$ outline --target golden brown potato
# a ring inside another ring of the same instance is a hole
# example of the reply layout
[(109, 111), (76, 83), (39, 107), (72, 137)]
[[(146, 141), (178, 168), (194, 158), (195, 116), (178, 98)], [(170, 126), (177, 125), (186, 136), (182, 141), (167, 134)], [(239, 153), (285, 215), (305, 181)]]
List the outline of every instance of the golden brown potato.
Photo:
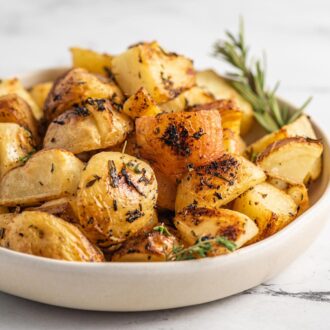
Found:
[(122, 112), (123, 112), (127, 115), (133, 119), (144, 116), (155, 116), (161, 112), (160, 108), (156, 104), (154, 100), (152, 99), (150, 95), (144, 87), (141, 87), (137, 92), (128, 98), (124, 104)]
[(165, 103), (159, 105), (162, 112), (170, 113), (173, 112), (181, 112), (192, 106), (203, 104), (211, 102), (215, 100), (213, 96), (208, 92), (202, 88), (197, 86), (195, 86), (180, 94), (172, 100)]
[(259, 166), (271, 177), (278, 178), (290, 183), (303, 183), (305, 179), (309, 174), (315, 163), (321, 155), (323, 151), (323, 144), (319, 141), (301, 137), (291, 137), (293, 138), (288, 138), (277, 141), (269, 145), (263, 152), (259, 154), (256, 160), (256, 164)]
[(131, 237), (141, 230), (149, 226), (153, 221), (154, 213), (157, 197), (157, 182), (153, 172), (150, 166), (144, 162), (134, 157), (117, 152), (101, 152), (92, 157), (89, 161), (85, 171), (83, 171), (79, 185), (76, 202), (76, 209), (80, 223), (85, 233), (90, 240), (104, 247), (120, 243)]
[(153, 99), (158, 103), (163, 103), (175, 97), (185, 90), (190, 88), (195, 85), (195, 70), (194, 72), (192, 61), (183, 56), (166, 52), (155, 42), (151, 43), (141, 43), (131, 47), (125, 52), (115, 57), (112, 61), (112, 70), (119, 85), (127, 96), (133, 95), (139, 88), (144, 87), (150, 94)]
[(9, 213), (9, 212), (8, 208), (4, 206), (0, 206), (0, 214), (4, 214)]
[(79, 104), (88, 98), (104, 100), (110, 99), (114, 106), (121, 108), (123, 97), (121, 91), (114, 83), (90, 73), (84, 69), (76, 68), (67, 72), (55, 81), (53, 86), (45, 102), (44, 109), (44, 113), (47, 120), (50, 121), (54, 119), (64, 112), (69, 109), (75, 104)]
[(34, 205), (44, 201), (75, 195), (80, 177), (84, 164), (70, 152), (58, 149), (51, 149), (47, 150), (42, 150), (34, 154), (31, 158), (26, 161), (25, 165), (13, 169), (6, 174), (2, 179), (0, 183), (0, 205), (10, 206), (23, 205)]
[(0, 179), (10, 170), (21, 165), (29, 156), (34, 150), (34, 144), (30, 133), (25, 129), (18, 125), (14, 123), (0, 123)]
[(27, 211), (20, 214), (12, 214), (0, 215), (0, 228), (4, 223), (6, 227), (2, 227), (2, 234), (0, 238), (0, 246), (19, 252), (55, 259), (71, 261), (99, 262), (104, 260), (102, 253), (89, 242), (79, 229), (63, 220), (47, 213), (34, 211)]
[(93, 150), (108, 148), (117, 145), (125, 140), (127, 136), (133, 129), (133, 124), (129, 117), (113, 109), (111, 102), (109, 101), (89, 98), (80, 104), (76, 104), (69, 110), (63, 113), (49, 124), (44, 140), (44, 148), (62, 148), (77, 154)]
[(34, 116), (37, 120), (41, 119), (43, 116), (43, 112), (42, 110), (33, 99), (26, 89), (24, 88), (22, 84), (18, 79), (14, 78), (13, 79), (3, 80), (0, 81), (0, 96), (6, 95), (9, 94), (15, 94), (17, 95), (27, 102), (31, 109)]
[[(144, 232), (132, 238), (123, 244), (123, 246), (112, 255), (111, 261), (122, 262), (140, 262), (167, 261), (172, 252), (173, 248), (179, 244), (178, 240), (166, 229), (164, 233), (154, 230), (148, 232)], [(165, 226), (161, 227), (166, 228)]]
[(92, 73), (107, 75), (111, 67), (112, 63), (112, 56), (104, 53), (104, 54), (93, 51), (93, 50), (76, 47), (70, 48), (72, 60), (73, 67), (78, 68), (83, 68)]
[(45, 101), (49, 93), (52, 88), (53, 84), (53, 82), (43, 82), (45, 83), (40, 83), (33, 86), (29, 91), (30, 94), (32, 98), (41, 110), (42, 109), (43, 109)]
[(240, 136), (234, 133), (231, 129), (227, 128), (223, 128), (223, 145), (224, 151), (230, 153), (234, 154), (238, 154), (238, 155), (242, 154), (242, 145), (241, 141)]
[(197, 81), (197, 85), (205, 89), (213, 94), (216, 99), (229, 99), (235, 101), (239, 108), (243, 113), (241, 124), (241, 134), (246, 134), (250, 129), (252, 125), (253, 121), (253, 109), (250, 103), (247, 102), (227, 81), (212, 70), (207, 70), (198, 72), (196, 77)]
[(141, 117), (136, 120), (136, 136), (137, 142), (140, 147), (141, 156), (147, 159), (154, 161), (157, 167), (165, 174), (169, 176), (181, 176), (189, 167), (202, 165), (217, 159), (223, 153), (222, 140), (222, 136), (221, 119), (218, 111), (214, 110), (209, 111), (185, 112), (162, 114), (155, 117)]
[(207, 165), (198, 167), (184, 176), (178, 186), (175, 209), (178, 213), (185, 208), (198, 207), (204, 207), (209, 208), (211, 204), (213, 208), (221, 208), (233, 200), (245, 191), (257, 184), (265, 181), (266, 177), (263, 171), (258, 167), (241, 156), (224, 153), (221, 157)]
[[(258, 229), (254, 222), (244, 214), (227, 209), (216, 209), (200, 208), (196, 207), (183, 210), (183, 212), (179, 212), (174, 219), (174, 223), (185, 242), (189, 245), (193, 245), (199, 239), (204, 237), (210, 239), (221, 235), (234, 243), (238, 249), (258, 234)], [(212, 244), (213, 248), (209, 256), (219, 255), (228, 253), (230, 251), (222, 245)]]
[(233, 205), (233, 209), (246, 215), (255, 221), (259, 229), (259, 234), (252, 240), (248, 243), (252, 243), (263, 239), (274, 234), (294, 220), (297, 214), (297, 206), (291, 197), (287, 194), (268, 183), (261, 183), (248, 190), (236, 199)]
[(15, 123), (30, 131), (33, 137), (37, 141), (38, 139), (38, 124), (34, 116), (30, 107), (27, 102), (16, 94), (9, 94), (0, 97), (0, 123)]

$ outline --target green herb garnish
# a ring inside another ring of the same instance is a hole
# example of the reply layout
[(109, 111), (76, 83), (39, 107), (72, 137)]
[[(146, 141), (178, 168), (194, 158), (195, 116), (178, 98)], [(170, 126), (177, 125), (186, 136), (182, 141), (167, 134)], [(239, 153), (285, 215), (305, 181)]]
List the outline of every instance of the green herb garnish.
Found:
[(162, 224), (153, 228), (153, 231), (157, 231), (161, 234), (165, 235), (166, 236), (171, 236), (171, 234), (168, 230), (164, 225), (165, 224)]
[(36, 151), (37, 150), (33, 149), (31, 151), (24, 156), (18, 158), (18, 161), (22, 163), (23, 164), (25, 164), (31, 157)]
[(248, 62), (248, 48), (245, 43), (243, 20), (241, 20), (238, 36), (234, 36), (231, 32), (226, 32), (227, 40), (221, 40), (216, 43), (214, 47), (214, 56), (223, 59), (233, 67), (236, 71), (228, 73), (228, 81), (238, 92), (243, 97), (251, 104), (254, 110), (254, 116), (261, 126), (270, 132), (276, 131), (283, 126), (292, 122), (299, 117), (311, 100), (311, 97), (294, 113), (290, 115), (288, 107), (279, 103), (275, 94), (279, 86), (279, 81), (272, 90), (268, 90), (265, 83), (266, 77), (266, 68), (265, 61), (258, 60), (249, 65)]

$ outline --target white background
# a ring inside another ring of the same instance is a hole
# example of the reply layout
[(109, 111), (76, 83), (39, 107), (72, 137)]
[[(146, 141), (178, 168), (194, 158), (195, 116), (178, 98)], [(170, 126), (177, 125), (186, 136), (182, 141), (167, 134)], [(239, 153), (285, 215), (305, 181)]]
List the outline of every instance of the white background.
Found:
[[(315, 98), (307, 110), (326, 132), (330, 130), (330, 2), (325, 0), (312, 1), (249, 1), (245, 0), (214, 1), (208, 0), (160, 1), (150, 0), (88, 1), (48, 0), (32, 1), (0, 0), (0, 78), (49, 66), (67, 65), (71, 62), (67, 47), (77, 45), (111, 53), (120, 52), (133, 43), (143, 40), (157, 40), (167, 49), (183, 53), (194, 59), (198, 68), (213, 67), (221, 71), (225, 70), (224, 66), (210, 56), (213, 42), (223, 36), (225, 28), (236, 32), (239, 15), (244, 16), (248, 41), (252, 46), (254, 55), (267, 50), (269, 82), (282, 81), (280, 95), (299, 105), (312, 94)], [(0, 293), (0, 329), (200, 329), (204, 327), (215, 329), (330, 329), (330, 226), (328, 225), (311, 248), (279, 276), (268, 283), (246, 293), (223, 300), (199, 306), (175, 310), (135, 314), (103, 313), (69, 310), (34, 303)]]

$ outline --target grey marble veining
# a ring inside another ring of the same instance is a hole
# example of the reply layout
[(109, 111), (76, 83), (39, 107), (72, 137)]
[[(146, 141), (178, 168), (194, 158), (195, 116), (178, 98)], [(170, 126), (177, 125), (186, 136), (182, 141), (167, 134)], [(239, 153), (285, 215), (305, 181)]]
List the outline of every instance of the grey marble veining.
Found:
[[(213, 42), (223, 34), (224, 29), (236, 30), (239, 14), (245, 17), (247, 36), (255, 54), (266, 49), (268, 56), (268, 71), (270, 83), (282, 80), (280, 95), (300, 105), (310, 94), (315, 97), (308, 110), (324, 130), (330, 131), (330, 2), (325, 0), (262, 1), (172, 0), (163, 1), (151, 0), (104, 0), (92, 1), (64, 0), (8, 1), (0, 0), (0, 43), (1, 47), (0, 78), (49, 66), (68, 65), (70, 61), (68, 47), (78, 45), (112, 53), (118, 53), (129, 45), (141, 40), (158, 40), (167, 48), (193, 57), (198, 68), (213, 67), (221, 71), (227, 69), (210, 55)], [(328, 225), (309, 250), (278, 276), (269, 282), (240, 294), (223, 300), (189, 308), (156, 312), (131, 314), (84, 312), (70, 310), (38, 304), (0, 293), (0, 329), (199, 329), (206, 326), (210, 329), (261, 329), (330, 329), (330, 225)]]

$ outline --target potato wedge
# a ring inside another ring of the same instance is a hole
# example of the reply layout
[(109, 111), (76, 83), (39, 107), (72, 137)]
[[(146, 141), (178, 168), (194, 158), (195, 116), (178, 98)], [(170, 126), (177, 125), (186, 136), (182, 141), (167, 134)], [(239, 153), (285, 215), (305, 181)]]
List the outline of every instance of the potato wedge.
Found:
[(30, 94), (32, 98), (41, 110), (42, 109), (44, 108), (45, 99), (46, 100), (49, 93), (52, 88), (53, 84), (53, 82), (43, 82), (45, 83), (40, 83), (33, 86), (29, 91)]
[(259, 235), (248, 242), (251, 243), (261, 240), (274, 234), (291, 222), (297, 215), (297, 206), (293, 199), (287, 194), (268, 183), (265, 182), (257, 185), (245, 192), (236, 199), (233, 205), (233, 210), (240, 212), (246, 215), (250, 218), (255, 221), (259, 229)]
[(253, 121), (253, 109), (250, 103), (247, 102), (234, 88), (229, 85), (227, 81), (212, 70), (206, 70), (204, 71), (197, 72), (196, 78), (197, 82), (197, 85), (205, 89), (213, 94), (216, 99), (229, 99), (235, 101), (239, 108), (243, 113), (240, 130), (243, 135), (247, 133), (250, 129), (252, 125)]
[(75, 195), (80, 177), (84, 164), (70, 152), (58, 149), (50, 149), (48, 150), (42, 150), (34, 154), (23, 166), (15, 168), (8, 172), (2, 179), (0, 183), (0, 205), (10, 206), (23, 205), (34, 205), (42, 202), (67, 196)]
[(163, 103), (175, 97), (183, 91), (192, 87), (195, 85), (195, 70), (194, 72), (192, 61), (186, 57), (164, 51), (155, 41), (151, 43), (142, 43), (132, 46), (125, 52), (115, 57), (112, 61), (112, 70), (119, 85), (127, 96), (133, 95), (139, 88), (144, 87), (150, 94), (153, 99), (158, 103)]
[(85, 170), (82, 174), (77, 195), (76, 204), (76, 209), (80, 223), (87, 237), (93, 242), (103, 247), (109, 246), (123, 242), (134, 235), (139, 231), (149, 226), (154, 216), (154, 208), (156, 204), (157, 196), (157, 182), (152, 169), (148, 164), (134, 157), (117, 152), (101, 152), (92, 157), (89, 161)]
[(288, 138), (277, 141), (268, 146), (263, 152), (259, 154), (256, 160), (256, 164), (262, 168), (270, 177), (278, 178), (290, 183), (303, 183), (305, 179), (309, 174), (315, 163), (321, 155), (323, 151), (323, 144), (319, 141), (301, 137), (291, 137), (293, 138)]
[(9, 94), (15, 94), (22, 98), (22, 99), (26, 101), (31, 108), (33, 114), (36, 119), (39, 120), (43, 117), (43, 112), (42, 110), (33, 99), (31, 96), (18, 79), (14, 78), (13, 79), (3, 80), (0, 81), (0, 96), (6, 95)]
[(107, 75), (112, 65), (112, 61), (113, 57), (111, 55), (99, 53), (92, 50), (76, 47), (71, 47), (70, 50), (72, 58), (72, 63), (73, 67), (78, 68), (83, 68), (92, 73)]
[(31, 108), (27, 102), (16, 94), (8, 94), (0, 97), (0, 123), (15, 123), (30, 131), (33, 137), (37, 141), (38, 139), (38, 124), (32, 112)]
[(78, 105), (77, 103), (69, 110), (63, 113), (49, 124), (44, 140), (44, 148), (62, 148), (77, 154), (93, 150), (108, 148), (119, 144), (125, 140), (128, 135), (133, 129), (133, 122), (124, 114), (120, 113), (114, 109), (110, 101), (89, 98)]
[(114, 83), (90, 73), (86, 69), (76, 68), (67, 72), (55, 81), (53, 86), (47, 97), (44, 107), (44, 113), (47, 120), (49, 122), (53, 120), (61, 114), (72, 107), (74, 104), (78, 104), (90, 98), (95, 99), (110, 99), (113, 105), (121, 109), (123, 98), (121, 91)]
[(105, 260), (101, 252), (91, 244), (78, 228), (59, 218), (43, 212), (31, 211), (27, 211), (20, 214), (12, 214), (0, 215), (0, 226), (5, 223), (5, 227), (2, 227), (3, 234), (0, 240), (0, 246), (16, 251), (38, 256), (61, 260), (91, 262), (100, 262)]
[[(236, 247), (239, 248), (258, 234), (258, 228), (252, 220), (244, 214), (227, 209), (214, 209), (200, 208), (191, 208), (178, 213), (174, 219), (174, 223), (185, 242), (189, 245), (193, 245), (200, 238), (206, 237), (210, 239), (219, 236), (223, 236), (235, 243)], [(212, 252), (208, 254), (210, 256), (226, 254), (230, 251), (223, 246), (214, 244), (213, 247)]]
[(124, 104), (122, 112), (124, 113), (133, 119), (144, 116), (155, 116), (161, 112), (160, 108), (156, 104), (154, 100), (151, 97), (147, 90), (142, 86), (137, 92), (127, 99)]
[(202, 88), (197, 86), (195, 86), (183, 92), (173, 99), (165, 103), (159, 105), (162, 112), (170, 113), (175, 112), (181, 112), (192, 106), (198, 105), (211, 102), (215, 100), (212, 94), (211, 94)]
[(261, 169), (241, 156), (225, 153), (218, 159), (204, 166), (197, 167), (192, 171), (186, 174), (182, 179), (178, 186), (175, 209), (179, 212), (186, 208), (192, 208), (201, 207), (218, 209), (223, 207), (244, 192), (257, 184), (265, 181), (266, 176)]
[(14, 168), (20, 166), (24, 161), (34, 150), (34, 145), (31, 134), (28, 131), (17, 124), (13, 123), (0, 123), (0, 179), (9, 171)]
[(221, 119), (218, 111), (214, 110), (208, 111), (184, 112), (162, 114), (155, 117), (141, 117), (136, 120), (136, 135), (137, 143), (140, 147), (141, 156), (154, 162), (159, 169), (167, 176), (179, 176), (186, 172), (188, 167), (195, 166), (199, 166), (210, 162), (216, 159), (221, 155), (223, 150), (222, 143), (222, 136)]

